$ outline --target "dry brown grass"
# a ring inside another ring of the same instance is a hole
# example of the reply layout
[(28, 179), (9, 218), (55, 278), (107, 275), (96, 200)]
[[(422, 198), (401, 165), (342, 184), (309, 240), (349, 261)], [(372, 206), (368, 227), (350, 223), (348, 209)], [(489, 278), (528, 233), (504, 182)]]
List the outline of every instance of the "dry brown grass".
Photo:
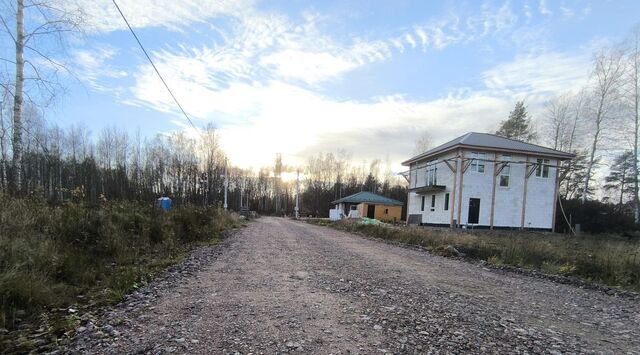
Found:
[(50, 206), (43, 201), (31, 199), (16, 199), (0, 195), (0, 328), (14, 328), (22, 322), (29, 321), (46, 309), (66, 307), (78, 301), (78, 295), (99, 305), (118, 301), (126, 294), (151, 278), (154, 274), (167, 266), (180, 260), (195, 245), (216, 243), (224, 230), (242, 225), (236, 216), (218, 209), (190, 206), (178, 207), (167, 213), (156, 210), (149, 205), (127, 202), (103, 203), (97, 206), (90, 206), (80, 203), (69, 203), (62, 206)]

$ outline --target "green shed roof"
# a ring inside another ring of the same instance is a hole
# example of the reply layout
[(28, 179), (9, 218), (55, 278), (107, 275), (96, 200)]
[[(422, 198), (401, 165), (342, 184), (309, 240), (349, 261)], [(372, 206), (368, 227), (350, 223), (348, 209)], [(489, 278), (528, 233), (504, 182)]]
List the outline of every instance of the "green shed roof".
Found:
[(332, 202), (332, 204), (347, 203), (365, 203), (387, 205), (392, 205), (401, 206), (405, 204), (400, 201), (383, 196), (369, 192), (363, 191), (337, 200)]

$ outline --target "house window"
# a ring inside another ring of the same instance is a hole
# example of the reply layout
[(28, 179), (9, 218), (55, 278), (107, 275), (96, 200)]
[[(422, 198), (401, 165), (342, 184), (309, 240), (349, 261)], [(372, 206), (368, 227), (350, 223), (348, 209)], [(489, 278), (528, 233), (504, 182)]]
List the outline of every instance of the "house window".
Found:
[(485, 169), (485, 158), (486, 154), (484, 153), (476, 152), (472, 152), (471, 155), (471, 160), (472, 158), (470, 165), (471, 171), (479, 173), (484, 173)]
[(537, 163), (538, 163), (536, 170), (536, 177), (548, 178), (549, 176), (549, 163), (550, 163), (549, 159), (537, 159)]
[(507, 187), (509, 186), (510, 178), (510, 163), (508, 163), (511, 159), (511, 155), (502, 155), (502, 159), (501, 157), (502, 162), (506, 162), (501, 171), (500, 172), (500, 181), (499, 186), (503, 187)]
[(385, 209), (384, 213), (385, 215), (388, 214), (388, 209)]
[(428, 163), (426, 167), (426, 186), (430, 186), (438, 184), (437, 183), (437, 165), (435, 160), (428, 162)]
[(436, 196), (434, 195), (432, 195), (431, 204), (431, 211), (434, 211), (435, 210), (435, 206)]
[(421, 205), (421, 211), (424, 211), (425, 203), (425, 196), (422, 196)]
[(448, 193), (445, 194), (444, 206), (444, 210), (447, 211), (449, 210), (449, 202), (450, 194)]

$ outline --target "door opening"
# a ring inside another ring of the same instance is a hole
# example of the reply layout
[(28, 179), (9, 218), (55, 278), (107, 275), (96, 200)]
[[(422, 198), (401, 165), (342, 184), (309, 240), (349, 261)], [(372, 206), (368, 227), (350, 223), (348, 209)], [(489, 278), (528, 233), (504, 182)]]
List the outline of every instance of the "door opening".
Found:
[(479, 222), (480, 203), (480, 199), (478, 198), (470, 198), (469, 200), (468, 217), (467, 223), (470, 224), (478, 224)]
[(375, 216), (375, 205), (368, 205), (367, 208), (367, 217), (373, 219)]

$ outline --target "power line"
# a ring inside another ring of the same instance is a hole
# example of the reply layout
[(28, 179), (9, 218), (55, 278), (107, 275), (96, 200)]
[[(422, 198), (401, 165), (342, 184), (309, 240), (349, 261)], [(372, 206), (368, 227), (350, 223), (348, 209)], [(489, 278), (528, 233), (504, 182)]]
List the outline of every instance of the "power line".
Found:
[(175, 96), (162, 76), (151, 58), (147, 52), (125, 16), (116, 2), (116, 0), (112, 0), (113, 3), (124, 21), (143, 52), (155, 71), (169, 93), (185, 117), (194, 129), (199, 130), (194, 124)]

